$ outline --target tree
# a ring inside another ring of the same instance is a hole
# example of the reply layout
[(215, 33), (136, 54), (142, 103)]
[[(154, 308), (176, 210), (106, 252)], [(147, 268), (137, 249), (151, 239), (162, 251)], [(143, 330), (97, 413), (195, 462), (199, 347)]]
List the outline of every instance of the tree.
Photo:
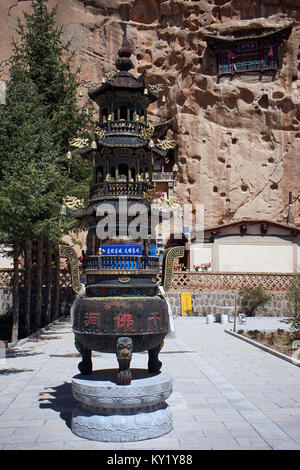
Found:
[[(13, 245), (15, 251), (19, 252), (26, 247), (26, 258), (28, 262), (25, 279), (26, 287), (25, 330), (29, 333), (30, 325), (30, 284), (31, 280), (30, 269), (30, 243), (34, 229), (34, 221), (39, 218), (39, 195), (41, 191), (41, 181), (35, 177), (37, 173), (37, 162), (34, 158), (37, 150), (41, 156), (43, 152), (39, 147), (38, 136), (42, 122), (38, 97), (32, 84), (26, 79), (26, 75), (20, 70), (15, 67), (10, 67), (10, 81), (7, 85), (7, 103), (0, 111), (1, 172), (0, 191), (1, 196), (0, 203), (0, 228), (6, 235), (5, 240)], [(14, 319), (13, 324), (17, 326), (17, 306), (16, 287), (17, 267), (15, 263), (14, 290)], [(13, 332), (14, 339), (16, 339), (16, 333), (15, 328)]]
[(240, 297), (240, 303), (242, 311), (248, 316), (254, 316), (258, 309), (264, 309), (267, 303), (271, 300), (270, 296), (266, 294), (262, 286), (260, 285), (254, 288), (242, 288), (239, 293)]
[[(13, 42), (13, 54), (7, 63), (8, 78), (6, 105), (0, 108), (0, 231), (4, 240), (21, 250), (26, 247), (27, 258), (26, 271), (26, 334), (30, 332), (31, 257), (31, 244), (35, 240), (38, 248), (36, 273), (37, 289), (36, 326), (40, 327), (41, 305), (41, 272), (42, 268), (41, 255), (43, 247), (47, 245), (48, 251), (55, 249), (63, 234), (78, 227), (78, 222), (69, 215), (62, 219), (60, 213), (63, 196), (68, 194), (81, 198), (87, 197), (91, 173), (90, 165), (81, 163), (78, 155), (72, 158), (72, 172), (68, 171), (67, 151), (69, 138), (77, 135), (81, 129), (87, 129), (88, 136), (92, 113), (92, 108), (78, 105), (77, 100), (79, 81), (78, 70), (72, 71), (74, 52), (70, 50), (71, 42), (64, 44), (62, 40), (62, 30), (57, 28), (55, 23), (56, 7), (49, 13), (44, 0), (33, 0), (32, 5), (32, 14), (24, 14), (24, 24), (19, 21), (17, 26), (18, 40)], [(48, 271), (48, 288), (51, 277)], [(47, 309), (49, 315), (50, 307), (48, 302)], [(56, 275), (60, 274), (57, 268)]]
[(50, 134), (58, 148), (57, 162), (65, 177), (63, 189), (67, 195), (71, 193), (79, 198), (86, 197), (91, 176), (91, 168), (89, 163), (84, 163), (76, 151), (72, 156), (72, 171), (67, 176), (68, 164), (66, 157), (69, 147), (68, 138), (75, 136), (83, 129), (87, 137), (91, 136), (92, 128), (92, 116), (94, 109), (86, 103), (81, 106), (77, 103), (78, 90), (80, 83), (79, 74), (81, 69), (77, 68), (73, 72), (75, 51), (71, 49), (71, 41), (63, 42), (62, 37), (62, 29), (57, 28), (55, 19), (57, 7), (48, 13), (45, 0), (32, 0), (32, 14), (24, 14), (25, 24), (18, 21), (17, 31), (19, 38), (19, 43), (14, 42), (14, 54), (12, 58), (12, 63), (26, 72), (31, 83), (35, 85), (37, 93), (45, 111), (45, 115), (50, 121)]
[[(55, 226), (49, 227), (47, 220), (50, 214), (59, 211), (60, 205), (57, 195), (63, 182), (63, 177), (52, 162), (57, 153), (56, 145), (50, 133), (51, 128), (45, 117), (43, 108), (32, 84), (24, 78), (20, 80), (21, 74), (14, 75), (15, 70), (11, 70), (11, 79), (7, 89), (7, 103), (1, 113), (1, 121), (0, 130), (2, 135), (1, 141), (1, 171), (0, 192), (1, 196), (0, 207), (0, 224), (2, 231), (7, 234), (6, 240), (13, 244), (17, 243), (25, 252), (25, 335), (30, 333), (30, 304), (31, 282), (31, 248), (32, 240), (47, 230), (48, 235), (54, 236)], [(16, 307), (13, 312), (17, 312)]]
[(286, 323), (290, 324), (290, 329), (293, 335), (293, 338), (296, 340), (300, 339), (300, 276), (296, 276), (294, 280), (291, 283), (289, 287), (287, 292), (288, 302), (288, 307), (291, 317), (285, 320)]

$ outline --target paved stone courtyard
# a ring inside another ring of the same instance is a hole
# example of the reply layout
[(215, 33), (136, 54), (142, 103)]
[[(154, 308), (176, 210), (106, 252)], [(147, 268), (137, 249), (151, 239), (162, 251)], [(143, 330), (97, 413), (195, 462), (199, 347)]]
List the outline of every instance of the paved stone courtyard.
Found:
[[(174, 430), (162, 437), (145, 441), (119, 444), (90, 441), (75, 436), (70, 429), (71, 414), (76, 405), (71, 390), (71, 378), (78, 373), (77, 365), (80, 359), (75, 348), (69, 319), (64, 319), (52, 325), (36, 340), (29, 341), (6, 354), (6, 358), (0, 361), (0, 450), (14, 449), (101, 450), (133, 450), (145, 449), (190, 450), (194, 449), (213, 450), (300, 450), (300, 368), (223, 332), (225, 328), (232, 328), (232, 324), (224, 325), (217, 323), (207, 325), (204, 317), (175, 317), (175, 335), (167, 337), (160, 358), (163, 362), (163, 370), (170, 373), (174, 380), (173, 392), (168, 401), (174, 420)], [(244, 329), (274, 330), (288, 327), (277, 318), (264, 318), (248, 318), (246, 325), (238, 326)], [(117, 368), (117, 361), (114, 355), (93, 353), (94, 369)], [(147, 368), (147, 353), (133, 355), (131, 368)]]

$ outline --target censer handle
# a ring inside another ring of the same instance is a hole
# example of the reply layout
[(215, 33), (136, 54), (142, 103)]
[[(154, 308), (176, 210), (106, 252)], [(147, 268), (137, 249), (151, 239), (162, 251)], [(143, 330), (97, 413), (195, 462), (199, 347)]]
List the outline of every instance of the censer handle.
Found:
[(173, 274), (173, 267), (174, 261), (176, 258), (180, 258), (184, 256), (184, 246), (176, 246), (178, 247), (173, 247), (166, 250), (166, 253), (164, 257), (163, 266), (163, 274), (162, 279), (163, 287), (165, 292), (169, 291), (171, 287)]
[(80, 282), (79, 260), (75, 250), (71, 247), (66, 245), (60, 245), (59, 248), (59, 254), (60, 256), (68, 259), (70, 264), (71, 272), (72, 284), (72, 288), (75, 293), (78, 294), (82, 286)]

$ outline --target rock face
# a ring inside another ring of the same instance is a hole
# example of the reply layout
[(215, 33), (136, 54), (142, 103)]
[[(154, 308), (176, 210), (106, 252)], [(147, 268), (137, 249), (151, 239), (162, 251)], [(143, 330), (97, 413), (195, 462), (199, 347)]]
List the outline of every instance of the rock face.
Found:
[[(66, 39), (71, 37), (77, 50), (76, 61), (82, 67), (81, 79), (99, 82), (104, 72), (112, 70), (121, 42), (121, 22), (127, 21), (128, 36), (134, 55), (135, 73), (146, 71), (148, 84), (163, 84), (167, 102), (151, 105), (149, 120), (155, 123), (175, 117), (173, 127), (174, 137), (179, 141), (176, 152), (181, 174), (174, 190), (188, 202), (204, 204), (205, 214), (205, 225), (210, 227), (243, 219), (264, 219), (286, 222), (286, 207), (291, 201), (290, 220), (300, 226), (300, 203), (295, 199), (299, 196), (300, 162), (298, 155), (300, 150), (300, 6), (298, 0), (159, 0), (66, 0), (59, 2), (57, 20), (63, 26)], [(253, 72), (231, 76), (217, 77), (216, 56), (207, 46), (203, 33), (226, 34), (232, 31), (265, 30), (277, 30), (293, 23), (293, 28), (289, 38), (280, 48), (279, 68), (275, 76)], [(11, 51), (10, 45), (17, 18), (30, 9), (30, 1), (4, 0), (0, 5), (0, 20), (1, 60), (9, 56)], [(49, 8), (57, 4), (57, 0), (48, 0)]]

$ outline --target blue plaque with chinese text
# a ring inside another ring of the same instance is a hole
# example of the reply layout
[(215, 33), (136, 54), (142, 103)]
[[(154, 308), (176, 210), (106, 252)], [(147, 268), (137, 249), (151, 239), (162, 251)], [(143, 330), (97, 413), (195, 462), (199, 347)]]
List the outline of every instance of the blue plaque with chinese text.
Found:
[(99, 250), (99, 255), (128, 256), (141, 256), (142, 254), (142, 245), (136, 244), (128, 245), (130, 244), (126, 244), (122, 245), (100, 245)]

